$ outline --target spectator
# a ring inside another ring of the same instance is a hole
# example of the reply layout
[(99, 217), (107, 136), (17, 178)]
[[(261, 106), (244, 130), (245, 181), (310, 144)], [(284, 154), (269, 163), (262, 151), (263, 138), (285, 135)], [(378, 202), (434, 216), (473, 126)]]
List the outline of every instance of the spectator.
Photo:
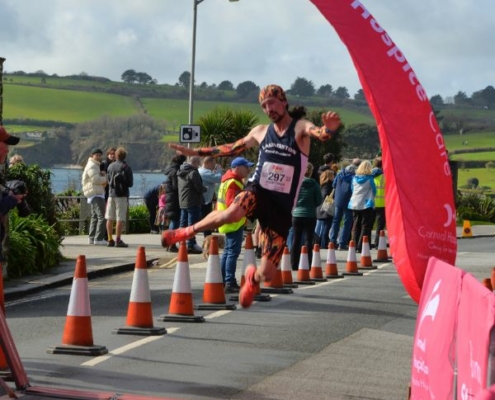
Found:
[[(374, 242), (374, 247), (378, 248), (379, 241), (380, 231), (386, 229), (385, 199), (385, 177), (383, 173), (382, 166), (382, 157), (376, 157), (374, 161), (374, 167), (372, 171), (372, 176), (374, 177), (374, 181), (376, 188), (374, 221), (376, 224), (376, 228)], [(371, 243), (371, 237), (370, 240)]]
[(156, 225), (159, 227), (160, 233), (164, 231), (169, 223), (167, 223), (168, 219), (165, 214), (166, 200), (166, 183), (164, 182), (159, 186), (158, 199), (158, 211), (157, 218), (155, 222), (155, 226)]
[(161, 184), (153, 187), (146, 191), (144, 195), (144, 202), (149, 214), (149, 218), (150, 232), (152, 234), (159, 234), (159, 227), (155, 224), (157, 217), (157, 212), (159, 200), (159, 192)]
[[(166, 195), (165, 215), (169, 220), (169, 229), (173, 230), (179, 228), (180, 224), (180, 216), (181, 212), (179, 204), (178, 179), (177, 174), (181, 165), (186, 161), (186, 157), (183, 155), (175, 155), (165, 169), (164, 173), (166, 177), (165, 191)], [(178, 247), (174, 244), (167, 247), (167, 251), (172, 252), (178, 252)]]
[[(348, 245), (350, 238), (351, 230), (353, 222), (353, 216), (352, 211), (348, 209), (348, 204), (352, 194), (351, 185), (355, 172), (362, 160), (355, 158), (351, 164), (337, 174), (337, 175), (333, 182), (335, 211), (330, 232), (330, 240), (338, 250), (348, 250)], [(343, 226), (341, 231), (340, 226), (343, 218)]]
[[(198, 169), (200, 165), (200, 156), (190, 156), (188, 160), (181, 165), (177, 174), (178, 178), (179, 198), (179, 205), (181, 210), (180, 223), (180, 227), (192, 226), (201, 219), (201, 208), (203, 201), (203, 195), (207, 190), (203, 183), (200, 175)], [(192, 254), (200, 254), (204, 251), (196, 242), (195, 236), (187, 239), (188, 252)]]
[[(110, 188), (106, 212), (108, 240), (108, 247), (128, 247), (128, 245), (121, 240), (123, 224), (126, 221), (129, 195), (129, 188), (133, 186), (133, 173), (131, 168), (125, 161), (128, 152), (122, 147), (118, 147), (115, 153), (116, 161), (110, 164), (108, 168), (107, 175)], [(116, 238), (114, 242), (113, 238), (113, 222), (116, 221), (116, 226), (115, 230)]]
[(323, 160), (324, 164), (319, 167), (317, 172), (318, 178), (322, 175), (320, 174), (326, 170), (331, 169), (334, 164), (334, 155), (331, 153), (327, 153), (323, 156)]
[(18, 154), (14, 154), (9, 160), (9, 164), (10, 166), (14, 165), (18, 163), (24, 163), (24, 160), (22, 156)]
[[(321, 205), (317, 209), (317, 221), (315, 230), (315, 234), (317, 242), (322, 250), (328, 247), (329, 238), (329, 234), (333, 219), (333, 215), (331, 215), (326, 212), (321, 210)], [(333, 184), (335, 173), (332, 168), (328, 168), (323, 171), (320, 175), (319, 180), (322, 197), (323, 200), (329, 195), (330, 195), (333, 189)]]
[[(106, 152), (106, 158), (100, 164), (100, 170), (105, 172), (106, 173), (107, 173), (109, 165), (115, 161), (115, 156), (116, 148), (112, 147), (110, 147)], [(109, 195), (109, 185), (105, 186), (105, 202), (107, 202)]]
[(293, 243), (291, 249), (291, 265), (293, 270), (297, 270), (299, 265), (300, 256), (300, 252), (302, 245), (306, 245), (308, 249), (308, 259), (311, 264), (312, 258), (312, 251), (315, 228), (317, 220), (316, 215), (316, 209), (322, 202), (322, 196), (319, 184), (311, 177), (313, 173), (313, 165), (308, 162), (295, 206), (292, 211)]
[(102, 149), (96, 148), (92, 150), (82, 174), (82, 188), (84, 196), (87, 198), (87, 203), (90, 204), (91, 212), (91, 217), (89, 231), (88, 243), (96, 245), (109, 245), (105, 238), (105, 188), (107, 185), (107, 176), (106, 172), (100, 170), (100, 164), (102, 156)]
[[(242, 248), (244, 226), (246, 222), (246, 218), (244, 215), (240, 220), (222, 225), (218, 228), (220, 233), (225, 234), (226, 239), (224, 249), (221, 258), (221, 267), (223, 279), (225, 287), (225, 293), (235, 293), (239, 292), (240, 288), (236, 280), (236, 267), (238, 258)], [(236, 197), (244, 189), (244, 182), (254, 164), (242, 157), (236, 157), (231, 163), (231, 169), (226, 172), (220, 181), (222, 181), (218, 191), (217, 210), (225, 210), (229, 207)]]
[[(213, 208), (213, 201), (215, 194), (217, 188), (222, 179), (222, 169), (220, 165), (215, 163), (215, 159), (211, 156), (208, 156), (203, 159), (203, 164), (198, 170), (203, 182), (203, 184), (207, 189), (203, 196), (203, 200), (204, 200), (201, 211), (201, 218), (203, 218), (211, 212)], [(211, 234), (211, 230), (207, 230), (203, 232), (205, 237)]]
[(352, 193), (348, 207), (353, 213), (353, 218), (352, 237), (356, 245), (356, 252), (361, 252), (362, 246), (363, 236), (367, 236), (370, 240), (373, 221), (374, 211), (374, 200), (376, 192), (376, 187), (373, 178), (371, 174), (372, 170), (372, 164), (368, 161), (363, 161), (356, 170), (356, 174), (353, 178), (351, 187)]

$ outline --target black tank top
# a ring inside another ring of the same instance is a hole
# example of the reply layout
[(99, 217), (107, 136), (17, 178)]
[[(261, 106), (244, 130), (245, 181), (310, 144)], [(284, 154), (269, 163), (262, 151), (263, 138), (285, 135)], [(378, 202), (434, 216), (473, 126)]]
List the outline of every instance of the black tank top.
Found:
[(300, 186), (304, 177), (308, 160), (308, 157), (302, 153), (295, 139), (295, 125), (297, 121), (293, 119), (283, 136), (278, 136), (276, 132), (273, 124), (270, 124), (263, 140), (260, 144), (258, 160), (254, 174), (249, 180), (251, 182), (270, 192), (270, 198), (287, 210), (291, 211), (296, 202)]

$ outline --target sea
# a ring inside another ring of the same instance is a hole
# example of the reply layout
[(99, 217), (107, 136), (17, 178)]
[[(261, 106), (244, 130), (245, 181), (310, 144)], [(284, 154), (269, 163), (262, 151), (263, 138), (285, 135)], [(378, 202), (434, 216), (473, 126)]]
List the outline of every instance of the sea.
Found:
[[(50, 168), (52, 187), (52, 193), (57, 194), (69, 189), (81, 190), (81, 179), (83, 170), (79, 168)], [(147, 190), (160, 184), (166, 179), (162, 172), (145, 172), (133, 171), (134, 179), (134, 184), (132, 188), (130, 188), (130, 196), (136, 198), (143, 197)]]

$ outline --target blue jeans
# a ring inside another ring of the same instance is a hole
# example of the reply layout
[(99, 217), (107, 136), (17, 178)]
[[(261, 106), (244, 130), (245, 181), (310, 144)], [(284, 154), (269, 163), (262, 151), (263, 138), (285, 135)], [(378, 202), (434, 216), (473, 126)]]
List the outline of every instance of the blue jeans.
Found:
[[(195, 206), (197, 207), (181, 208), (180, 227), (184, 227), (191, 226), (197, 222), (201, 219), (201, 206)], [(193, 237), (187, 240), (187, 247), (193, 247), (196, 243), (196, 239), (194, 235)]]
[(178, 217), (170, 218), (169, 221), (169, 228), (170, 230), (174, 230), (180, 227), (180, 216), (176, 216)]
[[(336, 206), (331, 228), (330, 233), (330, 241), (336, 245), (344, 247), (348, 246), (350, 239), (351, 231), (353, 220), (353, 216), (352, 211), (345, 207), (340, 207)], [(340, 225), (343, 218), (343, 226), (340, 232)]]
[(317, 235), (318, 236), (320, 240), (318, 244), (319, 244), (321, 249), (325, 249), (328, 247), (329, 239), (329, 233), (332, 225), (333, 217), (329, 217), (329, 218), (322, 219), (318, 219), (317, 222), (315, 229), (315, 235)]
[(241, 252), (242, 247), (243, 235), (243, 228), (241, 228), (236, 231), (228, 233), (224, 236), (226, 237), (224, 249), (220, 261), (223, 279), (224, 283), (236, 283), (236, 267), (238, 258)]

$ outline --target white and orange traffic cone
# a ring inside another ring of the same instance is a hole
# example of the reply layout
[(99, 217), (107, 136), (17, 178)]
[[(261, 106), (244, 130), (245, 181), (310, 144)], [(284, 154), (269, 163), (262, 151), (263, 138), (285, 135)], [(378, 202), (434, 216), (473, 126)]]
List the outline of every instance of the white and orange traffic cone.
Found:
[(364, 237), (363, 235), (362, 246), (360, 261), (360, 265), (357, 269), (369, 270), (373, 270), (378, 268), (372, 264), (372, 261), (370, 251), (370, 246), (368, 236), (365, 235)]
[(328, 248), (326, 262), (326, 274), (325, 274), (327, 279), (336, 279), (343, 278), (343, 275), (338, 273), (337, 261), (336, 260), (335, 248), (334, 243), (330, 242), (329, 241)]
[(360, 272), (359, 273), (357, 266), (356, 252), (355, 247), (355, 243), (352, 239), (349, 243), (348, 256), (347, 254), (346, 271), (342, 274), (344, 275), (357, 276), (361, 276), (364, 274)]
[(153, 322), (152, 307), (149, 284), (145, 248), (140, 245), (137, 250), (136, 260), (126, 321), (126, 326), (112, 330), (115, 334), (128, 334), (148, 336), (155, 335), (162, 335), (167, 333), (165, 328), (161, 327), (154, 327)]
[[(249, 265), (257, 266), (256, 257), (252, 236), (252, 232), (247, 232), (246, 235), (244, 248), (243, 261), (243, 269), (241, 277), (241, 288), (245, 283), (245, 276), (244, 272)], [(268, 294), (262, 294), (260, 287), (258, 283), (257, 293), (254, 300), (264, 302), (271, 301), (271, 296)], [(239, 301), (239, 294), (235, 294), (230, 296), (229, 301)]]
[(193, 300), (188, 259), (186, 242), (184, 241), (180, 242), (176, 268), (169, 308), (169, 314), (159, 316), (158, 319), (162, 321), (187, 322), (205, 322), (204, 316), (195, 316), (194, 311)]
[[(310, 279), (309, 260), (308, 255), (308, 251), (307, 246), (303, 245), (301, 248), (300, 258), (299, 261), (297, 273), (297, 280), (294, 282), (297, 284), (309, 285), (313, 285), (316, 283)], [(293, 251), (297, 251), (297, 250), (293, 248)]]
[(280, 262), (276, 270), (274, 278), (270, 281), (265, 281), (261, 290), (262, 293), (267, 293), (288, 294), (292, 294), (293, 290), (290, 288), (284, 286), (282, 275), (281, 267)]
[(85, 255), (80, 255), (77, 259), (75, 272), (70, 296), (65, 326), (62, 339), (62, 345), (58, 346), (52, 346), (47, 349), (47, 353), (53, 354), (94, 355), (108, 354), (108, 349), (104, 346), (94, 345), (93, 341), (90, 302), (87, 273)]
[(203, 303), (195, 306), (195, 309), (202, 310), (232, 310), (236, 309), (236, 304), (227, 304), (224, 289), (218, 246), (218, 236), (211, 234), (208, 261), (205, 281), (203, 293)]
[(323, 277), (323, 273), (321, 265), (321, 259), (320, 248), (319, 244), (315, 244), (313, 245), (312, 256), (312, 261), (310, 271), (310, 278), (312, 281), (319, 282), (323, 282), (327, 281), (327, 279)]
[(387, 262), (391, 261), (391, 260), (388, 254), (386, 241), (385, 234), (384, 230), (381, 230), (380, 233), (377, 251), (377, 255), (375, 260), (373, 261), (378, 262)]
[(291, 263), (290, 262), (290, 254), (289, 250), (287, 246), (285, 246), (283, 254), (281, 260), (281, 270), (282, 280), (285, 287), (292, 288), (297, 288), (298, 286), (299, 285), (293, 283)]

